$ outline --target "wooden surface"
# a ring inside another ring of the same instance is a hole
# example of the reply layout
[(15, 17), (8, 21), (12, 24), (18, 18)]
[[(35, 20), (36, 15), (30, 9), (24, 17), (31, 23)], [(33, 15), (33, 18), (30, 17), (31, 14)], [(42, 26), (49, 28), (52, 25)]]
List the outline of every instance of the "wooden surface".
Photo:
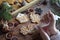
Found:
[[(34, 32), (32, 35), (28, 35), (24, 36), (23, 35), (19, 33), (19, 27), (20, 29), (21, 23), (20, 26), (14, 27), (12, 31), (13, 32), (13, 36), (19, 37), (18, 38), (18, 40), (42, 40), (42, 39), (38, 31)], [(49, 4), (47, 5), (43, 6), (45, 5), (35, 6), (32, 7), (39, 7), (43, 10), (42, 14), (47, 12), (49, 9)], [(6, 37), (6, 34), (2, 34), (1, 36), (0, 34), (0, 40), (6, 40), (5, 35)], [(29, 24), (31, 22), (27, 22), (28, 23), (22, 24), (22, 25), (26, 25), (25, 26)]]

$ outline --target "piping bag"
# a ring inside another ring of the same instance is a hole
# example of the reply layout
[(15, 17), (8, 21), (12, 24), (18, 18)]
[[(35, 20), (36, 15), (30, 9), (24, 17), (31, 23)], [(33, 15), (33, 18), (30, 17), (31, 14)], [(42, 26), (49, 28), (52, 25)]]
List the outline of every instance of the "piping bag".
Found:
[(24, 11), (37, 3), (41, 1), (42, 0), (35, 0), (22, 7), (11, 13), (11, 15), (15, 16), (20, 12)]

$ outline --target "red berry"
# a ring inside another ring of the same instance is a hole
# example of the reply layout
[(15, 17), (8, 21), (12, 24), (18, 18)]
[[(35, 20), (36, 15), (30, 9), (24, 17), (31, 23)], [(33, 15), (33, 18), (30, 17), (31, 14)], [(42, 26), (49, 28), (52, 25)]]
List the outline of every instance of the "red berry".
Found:
[(30, 13), (31, 12), (35, 11), (33, 9), (29, 9)]
[(13, 23), (8, 23), (8, 26), (11, 27), (13, 26)]

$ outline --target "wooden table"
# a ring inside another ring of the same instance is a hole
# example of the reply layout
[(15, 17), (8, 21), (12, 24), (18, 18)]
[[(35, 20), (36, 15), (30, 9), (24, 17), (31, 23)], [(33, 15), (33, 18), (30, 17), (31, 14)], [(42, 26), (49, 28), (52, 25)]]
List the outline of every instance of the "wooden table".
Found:
[[(19, 26), (13, 28), (13, 36), (17, 36), (19, 40), (43, 40), (41, 39), (41, 36), (39, 36), (40, 35), (38, 31), (36, 31), (36, 33), (33, 33), (33, 35), (26, 35), (26, 36), (23, 36), (23, 35), (19, 34), (19, 29), (20, 27)], [(46, 13), (49, 10), (49, 3), (47, 5), (44, 6), (45, 5), (35, 6), (35, 7), (40, 7), (43, 11), (42, 13)], [(4, 35), (0, 35), (0, 40), (7, 40), (5, 39), (5, 34)], [(21, 24), (26, 26), (27, 24), (31, 22), (29, 22), (24, 24)], [(33, 6), (34, 7), (34, 6)], [(36, 36), (36, 37), (35, 37)]]

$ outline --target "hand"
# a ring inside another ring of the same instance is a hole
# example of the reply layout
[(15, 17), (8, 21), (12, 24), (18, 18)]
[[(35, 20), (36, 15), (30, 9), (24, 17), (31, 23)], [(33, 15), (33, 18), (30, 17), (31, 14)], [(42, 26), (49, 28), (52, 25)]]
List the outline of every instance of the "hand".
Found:
[(47, 28), (47, 30), (42, 30), (44, 29), (38, 26), (38, 30), (39, 29), (38, 31), (40, 31), (40, 33), (43, 39), (46, 40), (44, 39), (49, 40), (50, 40), (49, 36), (53, 34), (54, 34), (58, 33), (56, 31), (55, 23), (56, 21), (54, 19), (54, 15), (50, 10), (42, 17), (44, 18), (40, 21), (47, 24), (49, 23), (50, 24), (43, 28)]
[(43, 28), (47, 30), (45, 30), (49, 35), (53, 34), (56, 34), (57, 33), (56, 30), (57, 30), (55, 24), (56, 24), (56, 20), (54, 20), (54, 14), (49, 10), (43, 17), (42, 22), (47, 24), (48, 23), (50, 24)]
[(44, 18), (40, 21), (47, 24), (49, 23), (50, 24), (46, 26), (49, 27), (54, 27), (55, 25), (54, 15), (50, 10), (41, 18)]
[(48, 34), (43, 30), (44, 29), (39, 26), (37, 26), (38, 30), (38, 31), (40, 34), (43, 40), (50, 40), (50, 38)]

